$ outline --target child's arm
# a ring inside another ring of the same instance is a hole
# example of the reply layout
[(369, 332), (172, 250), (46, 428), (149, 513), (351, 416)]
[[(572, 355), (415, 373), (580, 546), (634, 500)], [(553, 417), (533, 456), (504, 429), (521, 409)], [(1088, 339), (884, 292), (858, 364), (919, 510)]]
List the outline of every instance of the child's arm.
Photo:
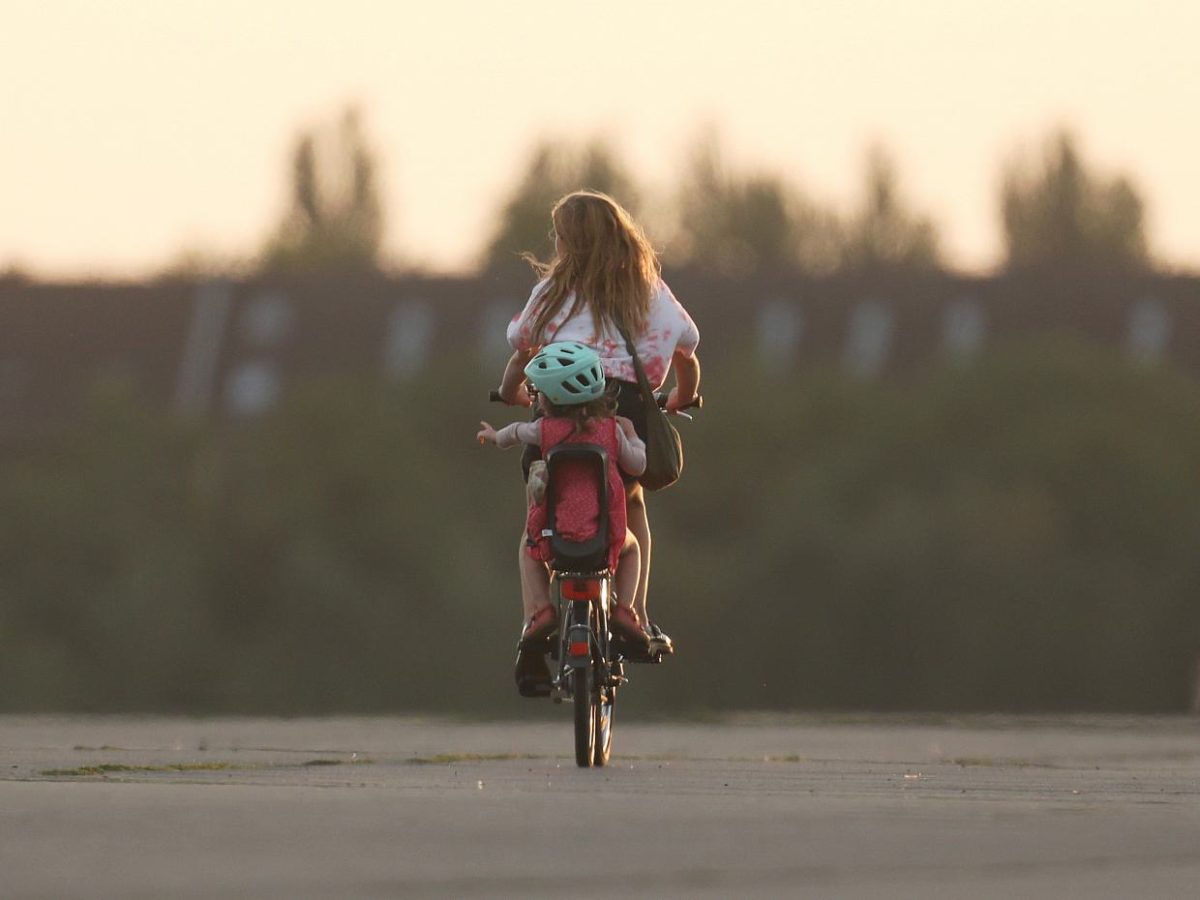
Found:
[(507, 449), (519, 443), (540, 445), (541, 433), (541, 420), (536, 420), (532, 422), (516, 422), (497, 430), (485, 421), (481, 421), (482, 428), (477, 434), (477, 439), (480, 444), (491, 443), (502, 449)]
[(498, 392), (502, 400), (510, 405), (531, 406), (532, 402), (524, 381), (524, 368), (533, 355), (533, 350), (517, 350), (511, 356), (505, 367)]
[(628, 474), (637, 476), (643, 473), (646, 467), (646, 450), (644, 442), (637, 434), (631, 421), (627, 418), (618, 416), (616, 419), (618, 424), (617, 435), (619, 453), (618, 458), (618, 466)]

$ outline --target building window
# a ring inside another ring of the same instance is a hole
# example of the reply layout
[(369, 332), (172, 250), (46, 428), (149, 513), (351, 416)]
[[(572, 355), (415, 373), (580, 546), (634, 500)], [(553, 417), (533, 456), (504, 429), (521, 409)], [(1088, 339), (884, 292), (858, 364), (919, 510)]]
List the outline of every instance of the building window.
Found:
[(261, 361), (250, 361), (238, 365), (226, 379), (225, 390), (225, 406), (228, 412), (238, 417), (253, 417), (270, 411), (278, 401), (280, 393), (280, 379), (277, 367), (272, 363)]
[(964, 361), (976, 355), (984, 344), (987, 329), (985, 312), (981, 303), (972, 299), (961, 299), (950, 305), (945, 311), (943, 320), (942, 341), (944, 350), (948, 356), (957, 361)]
[(1163, 304), (1155, 298), (1142, 298), (1132, 307), (1129, 317), (1127, 344), (1128, 351), (1131, 357), (1141, 362), (1154, 363), (1162, 359), (1167, 353), (1172, 331), (1170, 316)]
[(847, 369), (856, 376), (869, 378), (877, 376), (885, 367), (890, 352), (894, 323), (894, 315), (891, 309), (878, 301), (872, 300), (859, 303), (853, 310), (850, 318), (846, 343), (844, 349), (844, 363)]
[(757, 347), (759, 356), (768, 367), (778, 369), (788, 368), (795, 363), (803, 331), (803, 314), (796, 303), (777, 298), (767, 303), (759, 313), (757, 325)]
[(479, 328), (479, 357), (481, 364), (487, 369), (506, 361), (512, 351), (506, 340), (507, 327), (517, 309), (511, 303), (503, 301), (496, 301), (486, 307), (481, 317)]
[(418, 300), (404, 302), (395, 307), (389, 317), (387, 326), (384, 367), (389, 378), (395, 380), (408, 378), (417, 373), (426, 363), (434, 330), (434, 317), (428, 301)]

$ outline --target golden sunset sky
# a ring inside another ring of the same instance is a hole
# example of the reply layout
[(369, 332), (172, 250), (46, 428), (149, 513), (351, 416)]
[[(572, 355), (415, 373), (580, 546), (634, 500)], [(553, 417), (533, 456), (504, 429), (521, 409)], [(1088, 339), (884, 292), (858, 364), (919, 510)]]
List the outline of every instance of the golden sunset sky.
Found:
[(0, 38), (0, 270), (12, 264), (46, 277), (136, 277), (161, 267), (185, 249), (246, 256), (258, 246), (285, 208), (288, 151), (298, 129), (334, 118), (346, 103), (359, 103), (382, 166), (390, 255), (400, 261), (450, 270), (470, 265), (486, 237), (491, 219), (539, 136), (579, 140), (606, 134), (654, 199), (665, 197), (701, 128), (716, 125), (735, 165), (781, 171), (815, 198), (845, 207), (856, 199), (866, 145), (877, 140), (892, 150), (912, 205), (934, 216), (955, 265), (983, 270), (998, 258), (997, 185), (1001, 164), (1019, 149), (1035, 148), (1056, 125), (1072, 127), (1097, 171), (1131, 174), (1147, 199), (1150, 242), (1168, 264), (1200, 270), (1200, 4), (1194, 0), (951, 0), (803, 2), (672, 0), (367, 2), (363, 0), (3, 0)]

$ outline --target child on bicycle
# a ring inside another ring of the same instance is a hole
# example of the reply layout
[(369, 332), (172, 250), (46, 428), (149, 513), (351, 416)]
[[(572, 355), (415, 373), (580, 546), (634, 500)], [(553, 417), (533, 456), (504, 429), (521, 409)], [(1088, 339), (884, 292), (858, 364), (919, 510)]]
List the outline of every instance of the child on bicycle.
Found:
[[(506, 449), (519, 443), (538, 448), (543, 455), (556, 446), (575, 443), (597, 444), (608, 454), (608, 567), (615, 570), (617, 604), (612, 611), (612, 624), (635, 642), (648, 644), (634, 607), (639, 571), (639, 547), (628, 527), (622, 473), (637, 477), (646, 467), (645, 445), (627, 418), (615, 416), (616, 400), (608, 389), (598, 353), (578, 342), (554, 342), (543, 347), (524, 369), (538, 396), (541, 416), (533, 421), (512, 423), (498, 431), (484, 421), (476, 439)], [(549, 540), (542, 534), (547, 521), (546, 498), (531, 488), (524, 551), (521, 556), (522, 582), (528, 604), (521, 645), (534, 644), (555, 630), (556, 611), (549, 598), (547, 564), (551, 558)], [(588, 472), (565, 472), (555, 483), (555, 528), (567, 540), (582, 542), (594, 538), (600, 522), (599, 496)], [(518, 681), (522, 674), (519, 660)]]
[[(614, 199), (598, 192), (580, 191), (561, 198), (551, 212), (555, 238), (555, 256), (545, 265), (527, 253), (525, 257), (541, 277), (522, 312), (509, 324), (507, 336), (514, 351), (503, 374), (499, 394), (506, 403), (531, 406), (522, 371), (539, 347), (550, 341), (577, 341), (597, 351), (607, 383), (616, 385), (617, 413), (631, 422), (638, 436), (645, 440), (646, 412), (622, 329), (630, 335), (652, 388), (659, 389), (673, 370), (676, 383), (667, 400), (667, 410), (678, 410), (697, 400), (701, 370), (695, 352), (700, 337), (696, 325), (662, 280), (656, 253), (639, 226)], [(671, 639), (647, 617), (646, 603), (651, 555), (651, 537), (642, 488), (635, 476), (625, 476), (628, 524), (639, 545), (639, 570), (634, 607), (656, 651), (673, 651)], [(522, 574), (523, 601), (527, 611), (532, 604), (524, 570)], [(525, 469), (538, 453), (534, 450), (526, 453)]]

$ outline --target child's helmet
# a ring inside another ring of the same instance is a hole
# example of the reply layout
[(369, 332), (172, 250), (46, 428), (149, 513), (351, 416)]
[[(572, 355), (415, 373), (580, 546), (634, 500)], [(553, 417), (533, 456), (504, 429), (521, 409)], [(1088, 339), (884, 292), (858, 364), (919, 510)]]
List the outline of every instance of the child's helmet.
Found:
[(599, 356), (593, 349), (582, 343), (566, 341), (547, 344), (526, 364), (524, 372), (539, 392), (543, 393), (551, 403), (559, 406), (583, 404), (603, 396), (605, 388), (605, 379)]

